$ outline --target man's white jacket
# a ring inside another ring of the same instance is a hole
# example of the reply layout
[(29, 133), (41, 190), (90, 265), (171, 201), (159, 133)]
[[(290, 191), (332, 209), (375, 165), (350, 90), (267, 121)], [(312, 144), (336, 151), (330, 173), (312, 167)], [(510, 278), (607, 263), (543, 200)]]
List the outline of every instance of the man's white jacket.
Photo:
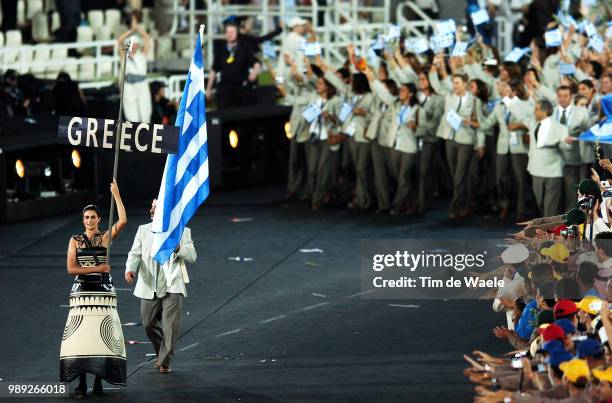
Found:
[[(166, 267), (161, 267), (151, 256), (151, 249), (153, 238), (151, 230), (152, 222), (139, 227), (126, 262), (126, 272), (133, 272), (138, 273), (136, 285), (134, 291), (135, 296), (145, 299), (153, 299), (154, 295), (159, 298), (163, 298), (167, 292), (181, 293), (186, 296), (185, 284), (189, 282), (185, 262), (194, 263), (197, 257), (191, 236), (190, 228), (185, 228), (180, 243), (180, 247), (178, 253), (173, 253)], [(170, 273), (172, 276), (170, 285), (168, 287), (166, 273)]]

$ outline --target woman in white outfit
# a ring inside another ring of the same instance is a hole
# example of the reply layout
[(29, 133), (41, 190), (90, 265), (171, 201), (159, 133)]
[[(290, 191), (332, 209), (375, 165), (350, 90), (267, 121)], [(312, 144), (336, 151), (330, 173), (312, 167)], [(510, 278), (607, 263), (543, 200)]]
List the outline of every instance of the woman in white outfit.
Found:
[(119, 36), (117, 40), (120, 51), (123, 52), (123, 44), (125, 40), (129, 38), (133, 41), (132, 52), (126, 61), (126, 70), (123, 107), (125, 119), (132, 122), (150, 123), (152, 112), (152, 104), (150, 90), (147, 80), (147, 62), (146, 57), (150, 48), (150, 38), (140, 23), (142, 15), (140, 11), (133, 11), (131, 22), (131, 29)]

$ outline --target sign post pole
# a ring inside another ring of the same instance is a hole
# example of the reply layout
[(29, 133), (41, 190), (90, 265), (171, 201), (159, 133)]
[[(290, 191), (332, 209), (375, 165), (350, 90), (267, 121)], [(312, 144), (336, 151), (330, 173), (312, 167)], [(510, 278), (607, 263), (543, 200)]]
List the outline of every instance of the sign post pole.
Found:
[[(121, 138), (122, 122), (123, 102), (125, 79), (125, 74), (127, 59), (130, 55), (132, 50), (132, 40), (129, 39), (125, 41), (123, 48), (123, 55), (121, 63), (121, 67), (120, 78), (121, 82), (120, 89), (120, 98), (118, 118), (116, 123), (115, 140), (114, 167), (113, 165), (113, 181), (116, 181), (118, 168), (119, 153)], [(115, 203), (114, 196), (111, 195), (110, 213), (109, 222), (109, 238), (106, 259), (106, 263), (110, 265), (110, 256), (112, 240), (112, 232)]]

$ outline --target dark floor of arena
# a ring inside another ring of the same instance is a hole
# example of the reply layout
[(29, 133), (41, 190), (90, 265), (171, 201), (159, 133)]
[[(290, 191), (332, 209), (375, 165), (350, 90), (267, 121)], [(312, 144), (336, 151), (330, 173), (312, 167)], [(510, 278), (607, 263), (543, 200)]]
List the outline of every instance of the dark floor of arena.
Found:
[[(447, 221), (443, 203), (420, 218), (394, 217), (352, 212), (333, 206), (315, 214), (303, 204), (281, 204), (282, 188), (235, 191), (213, 194), (190, 223), (198, 255), (197, 263), (188, 267), (191, 279), (183, 312), (182, 333), (170, 375), (161, 375), (153, 368), (151, 344), (127, 345), (129, 382), (126, 388), (107, 386), (107, 395), (97, 400), (107, 402), (380, 402), (471, 401), (473, 389), (463, 376), (463, 353), (477, 348), (497, 352), (507, 347), (493, 338), (490, 330), (505, 319), (492, 312), (490, 301), (374, 300), (361, 298), (359, 243), (360, 239), (413, 238), (479, 238), (502, 237), (512, 229), (511, 223), (502, 223), (493, 217), (478, 216), (458, 224)], [(65, 257), (69, 235), (81, 231), (79, 215), (75, 214), (0, 226), (0, 283), (2, 330), (0, 334), (0, 380), (57, 382), (59, 346), (67, 312), (68, 293), (73, 279), (66, 273)], [(139, 322), (139, 302), (123, 279), (123, 265), (138, 225), (148, 221), (147, 205), (128, 205), (128, 227), (113, 245), (112, 263), (122, 322)], [(124, 327), (125, 340), (146, 341), (142, 327)], [(321, 248), (324, 254), (298, 252), (302, 248)], [(252, 261), (230, 261), (228, 257), (251, 257)], [(254, 218), (250, 221), (231, 222), (231, 217)]]

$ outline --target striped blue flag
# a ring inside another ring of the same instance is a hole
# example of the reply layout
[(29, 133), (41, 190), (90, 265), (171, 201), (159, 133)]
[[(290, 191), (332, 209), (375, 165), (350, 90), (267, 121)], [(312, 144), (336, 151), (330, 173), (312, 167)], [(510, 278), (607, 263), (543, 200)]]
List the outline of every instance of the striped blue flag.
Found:
[[(577, 139), (581, 141), (595, 142), (597, 141), (601, 143), (612, 144), (612, 94), (608, 94), (600, 99), (601, 110), (605, 118), (580, 135)], [(611, 156), (607, 156), (608, 159)]]
[(168, 155), (158, 195), (157, 204), (152, 226), (153, 236), (151, 255), (158, 263), (163, 264), (169, 260), (173, 252), (179, 243), (184, 229), (188, 222), (209, 194), (209, 176), (207, 142), (207, 128), (206, 123), (204, 69), (201, 38), (198, 34), (192, 62), (190, 66), (186, 83), (175, 123), (180, 129), (180, 134), (177, 153)]

